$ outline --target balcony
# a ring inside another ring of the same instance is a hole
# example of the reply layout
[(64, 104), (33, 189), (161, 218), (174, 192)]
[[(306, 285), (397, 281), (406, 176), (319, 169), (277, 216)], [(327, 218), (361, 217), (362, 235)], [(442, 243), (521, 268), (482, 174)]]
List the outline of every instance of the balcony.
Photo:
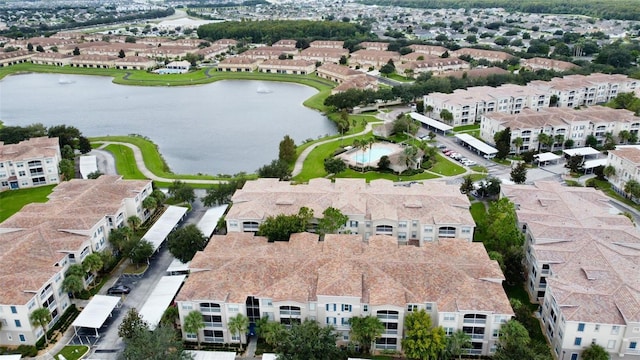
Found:
[(211, 327), (218, 328), (222, 328), (222, 326), (223, 326), (221, 322), (204, 322), (205, 327)]
[(219, 313), (221, 312), (220, 308), (208, 307), (201, 307), (200, 310), (203, 313)]
[(482, 349), (467, 349), (466, 352), (467, 354), (472, 355), (481, 355), (482, 353)]
[(464, 324), (476, 324), (485, 325), (486, 321), (486, 319), (481, 319), (465, 318), (463, 321)]
[(469, 335), (472, 340), (484, 340), (484, 334), (466, 334)]
[(213, 343), (224, 343), (224, 338), (222, 337), (211, 337), (205, 336), (204, 338), (204, 342)]
[(289, 316), (301, 316), (301, 311), (299, 310), (280, 310), (280, 312), (279, 312), (282, 317), (282, 315)]
[(396, 329), (386, 329), (386, 332), (385, 330), (384, 335), (396, 335), (398, 334), (398, 330)]
[(396, 320), (398, 319), (398, 315), (396, 314), (377, 314), (377, 318), (382, 320), (387, 319)]

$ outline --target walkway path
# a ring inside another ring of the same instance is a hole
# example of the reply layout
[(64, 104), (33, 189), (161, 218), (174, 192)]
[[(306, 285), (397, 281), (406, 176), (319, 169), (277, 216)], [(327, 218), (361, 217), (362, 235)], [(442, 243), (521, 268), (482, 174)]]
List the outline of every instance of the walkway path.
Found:
[(106, 146), (111, 144), (127, 146), (133, 151), (135, 160), (136, 160), (136, 165), (143, 175), (149, 179), (156, 181), (167, 182), (171, 183), (176, 180), (179, 180), (185, 183), (198, 184), (218, 184), (226, 182), (225, 180), (218, 180), (196, 179), (180, 179), (166, 178), (158, 176), (151, 172), (146, 166), (144, 162), (143, 156), (140, 148), (135, 145), (128, 143), (122, 142), (118, 142), (100, 141), (103, 145), (97, 148), (103, 150)]

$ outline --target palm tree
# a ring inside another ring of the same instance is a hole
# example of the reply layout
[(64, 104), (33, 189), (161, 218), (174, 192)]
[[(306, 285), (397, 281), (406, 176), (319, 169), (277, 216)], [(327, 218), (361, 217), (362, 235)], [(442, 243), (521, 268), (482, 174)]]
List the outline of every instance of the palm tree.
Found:
[(64, 280), (62, 284), (62, 288), (66, 291), (71, 293), (73, 298), (76, 293), (77, 293), (83, 290), (84, 288), (84, 283), (82, 277), (75, 275), (68, 275), (70, 274), (66, 275)]
[(631, 136), (631, 133), (627, 130), (623, 130), (618, 133), (618, 137), (621, 143), (627, 143)]
[(138, 216), (134, 215), (127, 217), (127, 222), (130, 228), (135, 232), (140, 225), (141, 224), (141, 220)]
[(41, 326), (44, 330), (45, 344), (48, 345), (47, 329), (48, 325), (52, 320), (51, 313), (48, 308), (40, 308), (35, 310), (31, 313), (29, 318), (32, 325), (39, 327)]
[(82, 262), (82, 266), (84, 271), (90, 271), (93, 276), (93, 280), (94, 282), (98, 271), (102, 268), (104, 264), (101, 257), (98, 253), (92, 253), (85, 257), (84, 261)]
[(427, 114), (431, 114), (432, 113), (434, 109), (433, 106), (429, 105), (426, 105), (425, 107), (425, 111)]
[(283, 324), (273, 321), (268, 321), (259, 327), (259, 333), (266, 343), (275, 349), (277, 349), (278, 345), (283, 339), (286, 335), (286, 330)]
[(524, 142), (523, 138), (519, 137), (516, 137), (512, 142), (514, 145), (516, 149), (516, 154), (519, 155), (520, 151), (521, 148)]
[(183, 328), (186, 333), (196, 333), (197, 342), (198, 350), (200, 347), (200, 340), (199, 333), (200, 329), (204, 328), (205, 326), (202, 315), (199, 311), (195, 310), (189, 313), (185, 318)]
[(240, 351), (243, 352), (242, 334), (246, 332), (249, 326), (249, 321), (247, 317), (240, 313), (237, 315), (229, 319), (227, 325), (229, 330), (234, 337), (238, 333), (240, 340)]
[(447, 345), (446, 352), (451, 356), (456, 356), (460, 359), (465, 350), (471, 348), (471, 337), (462, 330), (458, 330), (447, 338)]
[(543, 145), (545, 145), (546, 146), (548, 142), (551, 137), (548, 134), (544, 133), (540, 133), (537, 138), (538, 142), (538, 151), (539, 153)]
[(369, 158), (368, 163), (372, 162), (371, 161), (371, 153), (372, 147), (375, 142), (373, 138), (367, 140), (369, 152)]
[(358, 343), (365, 354), (369, 353), (373, 342), (385, 332), (385, 325), (376, 317), (372, 316), (368, 316), (364, 317), (353, 317), (348, 320), (351, 328), (351, 336), (354, 341)]
[(608, 178), (610, 178), (616, 175), (616, 170), (614, 166), (608, 165), (603, 170), (604, 175)]
[(554, 138), (555, 138), (555, 143), (561, 145), (559, 146), (563, 146), (564, 142), (564, 135), (560, 134), (556, 134)]

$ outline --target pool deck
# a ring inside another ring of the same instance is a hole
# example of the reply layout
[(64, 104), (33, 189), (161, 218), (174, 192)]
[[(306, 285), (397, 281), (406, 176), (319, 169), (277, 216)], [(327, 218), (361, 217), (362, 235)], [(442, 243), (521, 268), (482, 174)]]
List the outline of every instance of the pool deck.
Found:
[(337, 156), (342, 159), (349, 165), (357, 167), (368, 166), (377, 166), (379, 159), (383, 156), (390, 156), (402, 152), (404, 148), (398, 144), (386, 142), (377, 142), (372, 145), (371, 150), (373, 153), (376, 150), (388, 150), (388, 153), (375, 157), (375, 156), (369, 160), (365, 162), (361, 162), (357, 160), (358, 158), (362, 159), (364, 158), (368, 159), (369, 148), (365, 149), (364, 152), (359, 148), (353, 148), (342, 154)]

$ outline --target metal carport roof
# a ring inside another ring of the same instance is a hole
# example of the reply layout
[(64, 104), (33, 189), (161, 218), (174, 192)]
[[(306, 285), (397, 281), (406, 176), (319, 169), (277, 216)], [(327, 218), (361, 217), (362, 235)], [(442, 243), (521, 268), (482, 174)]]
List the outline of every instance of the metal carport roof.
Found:
[(542, 153), (534, 155), (534, 159), (535, 157), (537, 161), (541, 162), (552, 161), (556, 160), (561, 159), (561, 156), (559, 156), (550, 152), (544, 152), (546, 153)]
[(468, 134), (461, 133), (463, 134), (456, 134), (455, 137), (480, 152), (487, 155), (495, 154), (499, 151), (493, 147), (474, 137)]
[(444, 132), (450, 131), (454, 128), (453, 127), (436, 120), (420, 114), (413, 112), (409, 114), (414, 120), (415, 120)]
[(95, 295), (74, 321), (72, 325), (77, 336), (77, 328), (80, 327), (91, 328), (95, 329), (97, 335), (97, 331), (103, 324), (120, 302), (121, 298), (115, 296)]
[(235, 352), (207, 351), (185, 351), (193, 356), (193, 360), (233, 360), (237, 357)]
[(212, 235), (219, 220), (223, 216), (225, 212), (229, 205), (223, 205), (208, 209), (197, 224), (198, 229), (208, 238)]
[(567, 149), (563, 150), (564, 153), (569, 156), (573, 156), (578, 155), (583, 156), (587, 156), (600, 154), (601, 153), (597, 150), (590, 147), (583, 147), (581, 148)]
[(142, 319), (148, 323), (150, 329), (153, 330), (157, 327), (165, 310), (169, 307), (172, 301), (178, 292), (187, 275), (177, 275), (175, 276), (163, 276), (159, 281), (154, 289), (151, 293), (139, 312)]
[(83, 179), (87, 179), (89, 174), (98, 171), (97, 164), (97, 157), (94, 155), (85, 155), (79, 157), (79, 168), (81, 175)]
[(153, 246), (154, 252), (160, 247), (167, 237), (180, 222), (188, 209), (185, 207), (173, 206), (169, 206), (163, 214), (145, 234), (141, 239), (150, 241)]

